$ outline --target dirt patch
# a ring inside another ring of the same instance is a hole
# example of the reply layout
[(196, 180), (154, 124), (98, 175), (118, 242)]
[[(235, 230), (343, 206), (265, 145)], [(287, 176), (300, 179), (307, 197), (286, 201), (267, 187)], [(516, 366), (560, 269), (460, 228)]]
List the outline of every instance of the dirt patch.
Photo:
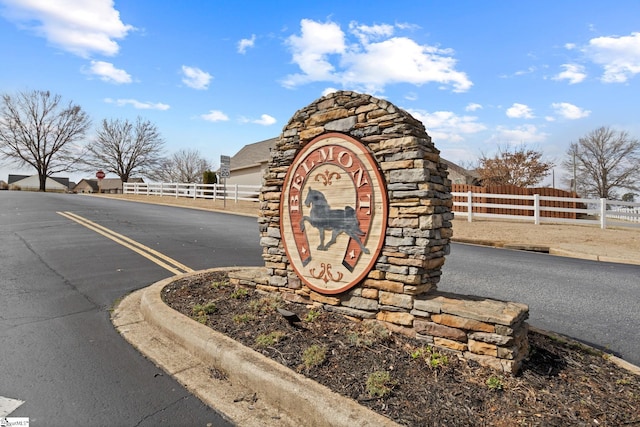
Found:
[[(531, 351), (518, 376), (508, 376), (460, 359), (455, 354), (441, 352), (401, 335), (391, 333), (374, 322), (357, 322), (321, 309), (294, 305), (250, 289), (230, 285), (225, 272), (214, 272), (178, 280), (163, 290), (163, 299), (169, 306), (280, 363), (379, 413), (407, 426), (465, 426), (488, 425), (496, 426), (537, 425), (543, 426), (592, 425), (622, 426), (640, 424), (640, 378), (608, 361), (607, 355), (569, 340), (554, 338), (535, 332), (529, 332)], [(292, 312), (301, 321), (291, 324), (276, 308)]]

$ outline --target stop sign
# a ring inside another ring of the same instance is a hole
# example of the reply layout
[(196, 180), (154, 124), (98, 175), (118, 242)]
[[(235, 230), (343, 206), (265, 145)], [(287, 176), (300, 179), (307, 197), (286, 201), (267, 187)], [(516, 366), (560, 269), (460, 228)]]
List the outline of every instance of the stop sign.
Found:
[(96, 174), (96, 178), (100, 180), (101, 180), (105, 177), (105, 173), (101, 170), (99, 170)]

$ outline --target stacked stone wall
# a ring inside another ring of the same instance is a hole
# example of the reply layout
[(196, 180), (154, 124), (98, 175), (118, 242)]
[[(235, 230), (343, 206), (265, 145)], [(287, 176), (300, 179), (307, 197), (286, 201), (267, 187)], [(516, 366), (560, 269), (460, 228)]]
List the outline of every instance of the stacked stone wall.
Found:
[[(440, 300), (436, 291), (452, 234), (452, 200), (447, 170), (422, 123), (389, 102), (367, 95), (343, 91), (325, 96), (296, 112), (281, 134), (271, 155), (264, 176), (260, 199), (259, 225), (265, 266), (257, 271), (246, 270), (233, 273), (233, 283), (252, 286), (262, 291), (280, 293), (285, 300), (305, 304), (321, 305), (325, 309), (359, 319), (375, 319), (403, 333), (470, 357), (478, 356), (479, 361), (500, 359), (496, 366), (506, 371), (516, 371), (525, 348), (522, 336), (526, 336), (526, 308), (496, 305), (492, 307), (508, 314), (493, 318), (479, 306), (474, 310), (472, 300), (461, 298)], [(360, 283), (348, 291), (335, 295), (322, 294), (307, 287), (296, 274), (287, 257), (280, 228), (281, 196), (286, 175), (298, 152), (316, 137), (329, 132), (342, 133), (360, 141), (376, 160), (387, 189), (388, 213), (384, 245), (372, 269)], [(446, 311), (454, 302), (466, 308), (467, 317)]]

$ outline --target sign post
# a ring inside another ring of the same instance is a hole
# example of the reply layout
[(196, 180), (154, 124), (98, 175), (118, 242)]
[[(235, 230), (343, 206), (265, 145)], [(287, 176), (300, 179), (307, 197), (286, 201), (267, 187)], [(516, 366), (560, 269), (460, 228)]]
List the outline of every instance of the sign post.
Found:
[(95, 176), (98, 180), (99, 188), (99, 194), (101, 191), (101, 185), (102, 179), (106, 176), (104, 172), (101, 169), (97, 171)]
[(220, 155), (220, 168), (219, 172), (220, 178), (224, 179), (223, 183), (224, 187), (223, 200), (223, 207), (226, 208), (226, 180), (230, 175), (230, 156), (224, 155)]

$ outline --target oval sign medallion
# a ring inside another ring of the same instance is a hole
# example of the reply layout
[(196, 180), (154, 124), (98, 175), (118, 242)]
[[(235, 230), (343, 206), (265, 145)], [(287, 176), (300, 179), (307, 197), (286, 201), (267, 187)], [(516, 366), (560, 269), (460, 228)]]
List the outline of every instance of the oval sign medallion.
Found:
[(296, 273), (309, 288), (324, 294), (335, 294), (343, 292), (354, 286), (366, 276), (373, 266), (383, 245), (387, 218), (387, 192), (376, 162), (362, 143), (346, 135), (334, 133), (318, 136), (299, 152), (286, 175), (280, 204), (281, 232), (286, 254)]

